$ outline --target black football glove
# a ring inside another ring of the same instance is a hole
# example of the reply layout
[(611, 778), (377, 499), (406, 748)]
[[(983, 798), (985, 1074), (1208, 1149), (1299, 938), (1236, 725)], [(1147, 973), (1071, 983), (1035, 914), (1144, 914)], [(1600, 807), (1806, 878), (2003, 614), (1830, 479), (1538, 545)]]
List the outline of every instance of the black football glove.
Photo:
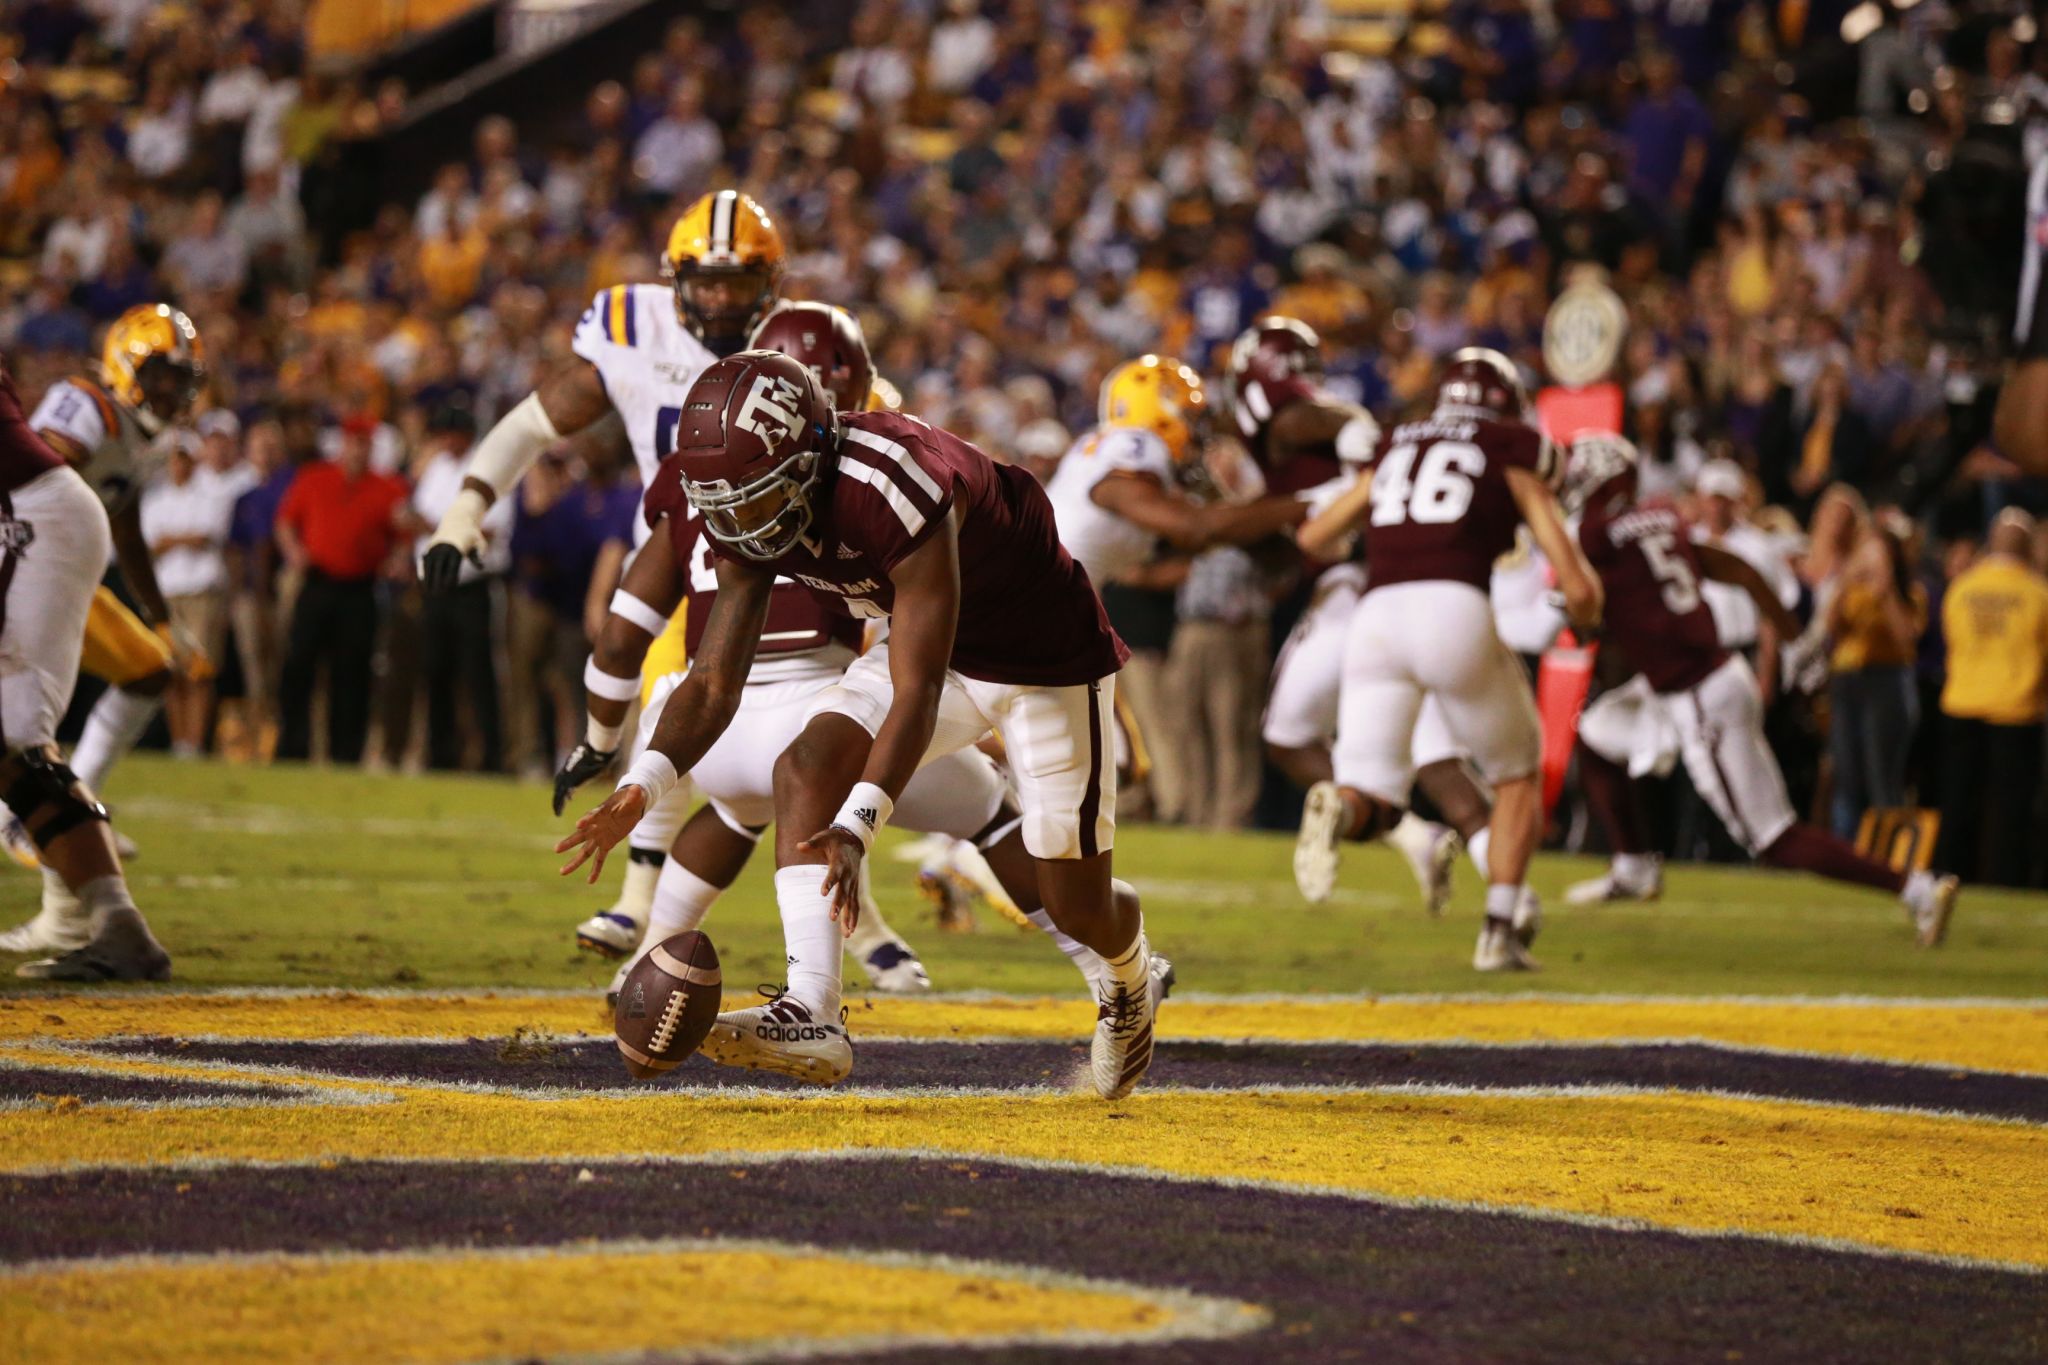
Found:
[(420, 573), (421, 581), (427, 592), (434, 593), (449, 591), (458, 586), (464, 558), (480, 563), (480, 558), (473, 553), (467, 556), (455, 544), (438, 542), (430, 545), (424, 553)]
[(576, 744), (566, 757), (554, 780), (552, 805), (555, 816), (562, 815), (570, 795), (579, 787), (605, 771), (615, 760), (618, 752), (597, 749), (585, 741)]

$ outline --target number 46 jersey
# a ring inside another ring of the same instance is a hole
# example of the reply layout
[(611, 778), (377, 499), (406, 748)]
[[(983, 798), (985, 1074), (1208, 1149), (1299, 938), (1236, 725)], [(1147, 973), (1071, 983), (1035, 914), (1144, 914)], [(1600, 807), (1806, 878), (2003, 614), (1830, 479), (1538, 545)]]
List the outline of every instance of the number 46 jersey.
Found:
[(1625, 498), (1595, 499), (1587, 508), (1579, 528), (1580, 545), (1602, 580), (1607, 595), (1603, 632), (1659, 693), (1685, 692), (1697, 686), (1728, 657), (1700, 588), (1703, 574), (1683, 520), (1670, 507), (1633, 505)]
[(1370, 506), (1364, 535), (1369, 573), (1368, 592), (1399, 583), (1423, 581), (1459, 581), (1486, 593), (1495, 560), (1512, 548), (1521, 518), (1506, 479), (1508, 468), (1525, 468), (1548, 480), (1557, 459), (1555, 448), (1535, 429), (1521, 424), (1447, 415), (1397, 426), (1383, 437), (1372, 460)]
[[(671, 290), (662, 284), (626, 284), (601, 290), (579, 320), (571, 342), (574, 353), (595, 367), (630, 442), (643, 489), (652, 489), (662, 458), (673, 450), (683, 399), (699, 375), (717, 358), (680, 324)], [(644, 518), (636, 518), (635, 547), (646, 540), (649, 530)]]

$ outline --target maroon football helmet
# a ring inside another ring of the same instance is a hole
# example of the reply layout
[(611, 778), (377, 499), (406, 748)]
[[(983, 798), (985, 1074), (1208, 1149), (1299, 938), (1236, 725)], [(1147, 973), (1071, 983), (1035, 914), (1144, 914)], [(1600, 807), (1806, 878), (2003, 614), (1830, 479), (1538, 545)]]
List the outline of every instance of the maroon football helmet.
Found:
[(1528, 404), (1527, 393), (1514, 362), (1495, 349), (1468, 346), (1453, 353), (1446, 362), (1436, 390), (1435, 411), (1449, 415), (1471, 416), (1511, 422), (1523, 422)]
[(1265, 431), (1277, 414), (1293, 403), (1314, 397), (1324, 373), (1318, 334), (1298, 319), (1275, 316), (1262, 320), (1240, 334), (1230, 350), (1226, 388), (1228, 403), (1241, 433), (1256, 449)]
[(769, 313), (751, 335), (750, 349), (780, 351), (808, 367), (839, 410), (865, 411), (873, 388), (874, 366), (858, 320), (846, 309), (815, 302), (784, 302)]
[(675, 455), (686, 495), (712, 537), (747, 558), (768, 562), (791, 550), (808, 530), (815, 516), (812, 497), (839, 442), (839, 423), (831, 402), (810, 369), (792, 357), (774, 351), (748, 350), (716, 362), (702, 373), (687, 393), (677, 432)]

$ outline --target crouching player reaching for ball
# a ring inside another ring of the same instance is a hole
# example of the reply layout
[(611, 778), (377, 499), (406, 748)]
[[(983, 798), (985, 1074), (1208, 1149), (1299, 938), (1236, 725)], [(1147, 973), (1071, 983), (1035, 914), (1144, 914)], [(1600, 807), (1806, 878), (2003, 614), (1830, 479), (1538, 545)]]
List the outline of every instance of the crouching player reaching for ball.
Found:
[[(1742, 655), (1723, 648), (1700, 586), (1709, 579), (1741, 587), (1786, 641), (1799, 636), (1798, 623), (1755, 568), (1729, 552), (1691, 541), (1675, 510), (1639, 504), (1636, 448), (1619, 435), (1583, 434), (1574, 442), (1563, 492), (1565, 511), (1580, 515), (1579, 539), (1611, 602), (1602, 650), (1617, 649), (1642, 673), (1654, 700), (1679, 737), (1682, 760), (1695, 789), (1748, 852), (1768, 864), (1880, 889), (1898, 897), (1915, 925), (1920, 946), (1936, 947), (1945, 935), (1958, 892), (1958, 879), (1917, 871), (1909, 875), (1859, 853), (1842, 839), (1797, 820), (1780, 769), (1764, 735), (1761, 696), (1754, 673)], [(1625, 770), (1627, 753), (1604, 755)], [(1605, 831), (1616, 847), (1621, 830)]]
[(857, 886), (864, 855), (914, 772), (928, 759), (963, 749), (993, 730), (1004, 741), (1018, 790), (1024, 845), (1036, 861), (1040, 891), (1052, 922), (1104, 959), (1090, 1066), (1098, 1093), (1113, 1100), (1131, 1092), (1151, 1062), (1153, 1011), (1149, 948), (1135, 903), (1112, 892), (1115, 789), (1109, 747), (1115, 676), (1127, 655), (1085, 573), (1059, 545), (1050, 504), (1032, 476), (916, 419), (889, 413), (836, 413), (809, 369), (783, 354), (749, 351), (716, 363), (695, 382), (685, 400), (673, 457), (686, 495), (715, 545), (717, 592), (690, 672), (665, 703), (650, 745), (609, 800), (585, 816), (560, 850), (576, 852), (565, 873), (608, 850), (720, 737), (738, 709), (780, 572), (853, 618), (889, 618), (891, 634), (818, 698), (803, 729), (775, 763), (776, 885), (789, 962), (787, 990), (768, 1005), (722, 1015), (706, 1051), (773, 1050), (840, 1026), (839, 926), (857, 912)]
[(136, 908), (126, 885), (104, 806), (58, 757), (54, 733), (76, 681), (88, 613), (113, 545), (107, 512), (92, 487), (28, 426), (10, 374), (0, 364), (0, 736), (0, 796), (24, 823), (43, 864), (79, 902), (87, 917), (87, 938), (81, 947), (19, 969), (21, 976), (59, 981), (164, 980), (171, 962)]

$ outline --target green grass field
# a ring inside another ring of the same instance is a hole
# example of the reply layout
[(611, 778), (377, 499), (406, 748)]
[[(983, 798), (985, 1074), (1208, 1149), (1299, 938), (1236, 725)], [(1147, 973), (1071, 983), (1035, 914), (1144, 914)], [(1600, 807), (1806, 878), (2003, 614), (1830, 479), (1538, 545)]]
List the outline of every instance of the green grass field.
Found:
[[(1762, 871), (1676, 868), (1661, 903), (1576, 909), (1561, 904), (1563, 885), (1594, 870), (1592, 861), (1544, 855), (1534, 873), (1550, 918), (1537, 950), (1547, 969), (1535, 977), (1480, 977), (1468, 968), (1479, 890), (1468, 865), (1460, 865), (1459, 897), (1441, 922), (1422, 913), (1406, 868), (1384, 849), (1362, 849), (1347, 863), (1340, 895), (1327, 907), (1306, 907), (1292, 889), (1287, 838), (1133, 827), (1120, 831), (1116, 868), (1143, 892), (1152, 942), (1175, 959), (1186, 990), (1222, 993), (1491, 991), (2028, 996), (2048, 991), (2048, 896), (1967, 890), (1946, 947), (1921, 953), (1897, 907), (1879, 895)], [(142, 847), (130, 873), (137, 895), (175, 959), (179, 985), (602, 987), (609, 969), (573, 948), (572, 925), (610, 899), (616, 871), (598, 889), (557, 877), (551, 846), (566, 823), (550, 816), (545, 788), (508, 782), (287, 768), (249, 769), (138, 756), (119, 769), (108, 793), (119, 823)], [(884, 910), (924, 956), (938, 989), (1071, 993), (1076, 979), (1050, 946), (987, 915), (981, 934), (941, 937), (911, 889), (909, 867), (882, 858), (874, 881)], [(779, 933), (765, 856), (758, 859), (708, 922), (734, 984), (780, 979)], [(0, 917), (9, 924), (34, 912), (39, 883), (29, 874), (0, 870)]]

